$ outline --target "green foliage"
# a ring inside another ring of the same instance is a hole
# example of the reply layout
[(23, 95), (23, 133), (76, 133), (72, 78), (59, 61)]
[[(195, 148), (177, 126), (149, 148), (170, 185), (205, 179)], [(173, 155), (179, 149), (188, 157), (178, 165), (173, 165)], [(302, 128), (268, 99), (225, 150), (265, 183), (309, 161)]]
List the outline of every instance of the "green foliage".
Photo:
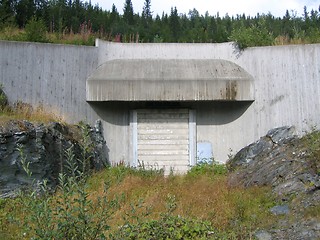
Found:
[(163, 177), (164, 173), (163, 169), (146, 169), (143, 164), (140, 167), (136, 168), (130, 167), (123, 164), (121, 164), (113, 167), (109, 167), (108, 174), (108, 179), (118, 184), (122, 182), (124, 178), (128, 176), (128, 175), (137, 176), (141, 177), (147, 180), (150, 179), (158, 177)]
[(310, 153), (309, 160), (310, 163), (312, 168), (320, 175), (320, 131), (315, 130), (315, 128), (313, 128), (311, 132), (305, 135), (303, 138), (305, 145), (309, 152)]
[(31, 162), (27, 162), (27, 158), (24, 152), (23, 147), (22, 145), (18, 145), (17, 149), (19, 153), (20, 158), (20, 162), (23, 169), (29, 178), (31, 178), (32, 174), (32, 172), (31, 172), (29, 167), (30, 163)]
[[(304, 17), (299, 17), (287, 10), (283, 18), (276, 18), (270, 14), (253, 16), (238, 15), (234, 16), (222, 16), (218, 14), (211, 16), (207, 13), (201, 16), (195, 8), (187, 13), (180, 13), (174, 5), (169, 13), (153, 16), (152, 7), (152, 1), (146, 0), (142, 9), (137, 9), (136, 12), (141, 12), (141, 15), (136, 14), (131, 0), (124, 0), (123, 15), (120, 15), (114, 4), (111, 11), (102, 9), (97, 5), (93, 6), (90, 1), (86, 2), (81, 0), (59, 1), (43, 0), (39, 1), (23, 0), (18, 1), (8, 0), (3, 0), (0, 6), (0, 39), (22, 41), (33, 41), (61, 43), (65, 44), (88, 45), (92, 46), (96, 37), (111, 41), (134, 42), (217, 42), (236, 41), (240, 50), (246, 47), (272, 45), (277, 38), (284, 39), (286, 41), (276, 41), (277, 44), (308, 43), (315, 43), (320, 42), (319, 36), (320, 26), (320, 15), (318, 10), (304, 11)], [(25, 28), (27, 34), (22, 34)], [(29, 25), (28, 30), (25, 25)]]
[(16, 26), (12, 25), (7, 25), (9, 26), (0, 27), (0, 38), (1, 40), (16, 41), (25, 41), (25, 37), (22, 31), (17, 28)]
[(0, 85), (0, 111), (4, 110), (4, 108), (6, 108), (8, 104), (8, 100), (6, 95), (5, 94), (3, 90), (3, 87), (1, 83)]
[(320, 41), (320, 29), (315, 27), (309, 29), (306, 35), (306, 38), (309, 43), (319, 43)]
[(153, 239), (155, 240), (168, 239), (220, 239), (212, 236), (215, 230), (209, 222), (187, 218), (185, 218), (178, 216), (163, 215), (159, 220), (149, 220), (141, 222), (138, 224), (128, 224), (121, 227), (115, 234), (111, 236), (111, 239)]
[(25, 31), (26, 41), (37, 42), (46, 42), (48, 41), (46, 35), (46, 27), (43, 21), (42, 20), (38, 20), (34, 18), (33, 18), (26, 24), (25, 29)]
[(274, 38), (271, 32), (269, 32), (265, 25), (265, 23), (261, 22), (261, 23), (248, 27), (242, 26), (239, 28), (233, 30), (229, 39), (235, 42), (236, 43), (236, 47), (240, 50), (244, 50), (245, 48), (257, 46), (268, 46), (273, 45), (274, 39)]
[(123, 18), (127, 25), (133, 25), (134, 23), (134, 14), (132, 2), (131, 0), (125, 0), (125, 2), (123, 10)]
[(27, 193), (14, 200), (8, 199), (0, 201), (0, 238), (11, 239), (136, 239), (249, 239), (253, 231), (264, 222), (273, 221), (268, 212), (268, 208), (274, 205), (273, 199), (266, 196), (267, 189), (247, 190), (228, 187), (224, 182), (225, 175), (211, 180), (212, 171), (195, 175), (193, 179), (187, 179), (183, 176), (168, 178), (155, 173), (147, 174), (147, 170), (139, 171), (122, 165), (108, 168), (89, 177), (82, 173), (82, 168), (74, 157), (73, 150), (69, 149), (66, 153), (66, 165), (63, 172), (59, 176), (60, 185), (56, 194), (51, 194), (48, 190), (45, 182), (40, 184), (40, 190)]
[(15, 221), (12, 213), (16, 207), (17, 206), (16, 203), (17, 201), (13, 199), (0, 199), (0, 239), (13, 239), (9, 229), (8, 230), (8, 225), (11, 224), (16, 224), (16, 221)]
[(315, 203), (315, 205), (313, 206), (311, 206), (306, 209), (305, 216), (307, 218), (309, 217), (314, 218), (318, 220), (320, 220), (320, 203)]
[[(95, 204), (87, 197), (89, 196), (86, 183), (87, 175), (87, 163), (90, 156), (90, 145), (88, 142), (88, 132), (84, 132), (82, 159), (75, 159), (72, 146), (65, 152), (65, 166), (63, 170), (59, 175), (58, 197), (51, 194), (46, 181), (38, 183), (40, 189), (32, 191), (21, 196), (21, 204), (24, 212), (26, 213), (26, 219), (23, 220), (24, 231), (24, 235), (33, 239), (105, 239), (104, 231), (109, 229), (107, 222), (110, 215), (109, 203), (106, 197), (98, 198)], [(23, 168), (29, 177), (32, 175), (22, 149), (20, 147), (20, 157)]]
[(203, 175), (210, 175), (214, 176), (219, 175), (226, 175), (227, 171), (225, 164), (221, 164), (214, 161), (208, 163), (206, 162), (200, 163), (194, 166), (188, 171), (187, 176), (194, 176), (192, 177)]
[(163, 38), (161, 37), (157, 34), (154, 36), (153, 42), (156, 43), (162, 43), (163, 42)]
[[(173, 213), (177, 207), (176, 197), (174, 195), (168, 194), (166, 203), (166, 207), (167, 211), (161, 215), (160, 220), (150, 220), (145, 217), (149, 214), (144, 214), (144, 219), (142, 220), (138, 217), (136, 217), (136, 223), (134, 224), (127, 220), (125, 225), (121, 226), (118, 231), (110, 235), (110, 238), (115, 240), (118, 239), (156, 239), (154, 240), (163, 239), (209, 239), (209, 236), (215, 232), (210, 222), (193, 219), (189, 218), (185, 218), (180, 216), (174, 216)], [(133, 206), (130, 216), (132, 219), (136, 210)], [(141, 209), (141, 203), (137, 206)]]

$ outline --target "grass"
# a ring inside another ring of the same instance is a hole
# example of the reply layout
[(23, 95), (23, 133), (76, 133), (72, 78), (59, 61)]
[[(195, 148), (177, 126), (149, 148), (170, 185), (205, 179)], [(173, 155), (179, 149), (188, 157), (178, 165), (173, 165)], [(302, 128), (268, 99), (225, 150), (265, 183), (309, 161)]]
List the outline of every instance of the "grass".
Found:
[(305, 218), (311, 218), (320, 220), (320, 204), (318, 203), (316, 203), (315, 206), (312, 206), (308, 208), (307, 209), (305, 213)]
[(30, 105), (25, 103), (20, 102), (16, 102), (13, 107), (9, 106), (5, 106), (0, 108), (0, 125), (5, 126), (9, 121), (14, 120), (25, 120), (33, 122), (44, 123), (54, 122), (53, 121), (62, 123), (63, 119), (56, 114), (55, 114), (44, 109), (44, 107), (40, 105), (36, 108), (34, 108)]
[[(81, 225), (82, 230), (90, 230), (88, 234), (92, 234), (102, 220), (106, 223), (100, 230), (109, 239), (162, 239), (165, 235), (173, 239), (253, 239), (254, 232), (258, 229), (265, 229), (272, 225), (278, 217), (271, 214), (269, 209), (277, 204), (269, 187), (253, 187), (249, 188), (231, 187), (228, 183), (228, 173), (224, 165), (214, 163), (194, 166), (186, 175), (170, 175), (165, 177), (162, 170), (133, 169), (122, 165), (110, 167), (93, 174), (88, 178), (83, 186), (78, 185), (77, 181), (71, 182), (77, 190), (65, 191), (59, 188), (54, 195), (38, 197), (31, 194), (21, 194), (17, 199), (0, 199), (0, 239), (65, 239), (61, 237), (53, 237), (57, 232), (57, 227), (65, 225), (64, 230), (68, 229), (68, 234), (73, 234), (72, 227)], [(1, 124), (13, 119), (46, 122), (58, 119), (53, 115), (46, 113), (42, 108), (34, 109), (26, 104), (20, 103), (11, 108), (5, 107), (0, 113), (0, 120)], [(320, 132), (312, 131), (303, 138), (305, 144), (310, 153), (314, 168), (319, 174), (320, 144)], [(319, 217), (319, 204), (306, 209), (305, 219)], [(35, 237), (41, 225), (42, 235), (47, 231), (50, 237)], [(91, 239), (89, 236), (82, 239)]]
[[(103, 35), (92, 32), (91, 28), (86, 23), (81, 25), (80, 33), (75, 34), (71, 31), (63, 31), (60, 33), (51, 33), (47, 32), (44, 37), (45, 41), (49, 43), (64, 44), (80, 45), (95, 46), (95, 39), (99, 38), (107, 40), (113, 40), (113, 37), (108, 34)], [(283, 45), (302, 44), (306, 44), (319, 43), (320, 35), (320, 31), (316, 31), (309, 36), (304, 33), (300, 34), (301, 36), (298, 35), (291, 38), (281, 35), (274, 38), (268, 45)], [(0, 40), (19, 41), (28, 41), (27, 35), (25, 29), (20, 29), (14, 26), (9, 26), (4, 28), (0, 32)], [(256, 46), (260, 44), (254, 43), (252, 45)]]
[(311, 129), (311, 132), (307, 133), (302, 139), (305, 146), (309, 153), (309, 157), (308, 159), (311, 166), (318, 175), (320, 175), (320, 131), (314, 130), (316, 129)]
[(9, 105), (7, 97), (4, 91), (1, 82), (0, 85), (0, 129), (5, 128), (8, 123), (13, 120), (21, 120), (19, 121), (25, 120), (36, 123), (45, 123), (54, 122), (65, 123), (62, 118), (59, 114), (55, 114), (53, 109), (50, 111), (42, 105), (35, 108), (29, 104), (19, 101), (15, 102), (13, 105)]
[[(112, 214), (108, 220), (110, 228), (107, 232), (112, 233), (116, 236), (119, 232), (119, 227), (129, 225), (136, 230), (138, 226), (150, 226), (155, 223), (149, 221), (154, 221), (158, 224), (168, 221), (180, 224), (185, 220), (188, 225), (191, 221), (203, 221), (200, 223), (191, 223), (204, 228), (203, 222), (208, 222), (212, 228), (227, 239), (248, 239), (255, 230), (271, 224), (274, 220), (268, 209), (276, 204), (268, 188), (251, 188), (247, 189), (230, 187), (227, 182), (227, 174), (210, 174), (202, 172), (198, 174), (164, 177), (162, 173), (157, 171), (137, 170), (123, 166), (115, 166), (96, 173), (88, 179), (86, 186), (88, 197), (93, 204), (97, 203), (97, 199), (105, 197), (109, 200), (108, 206)], [(23, 230), (16, 225), (26, 214), (21, 206), (21, 199), (8, 199), (0, 201), (0, 238), (13, 239), (20, 239), (16, 236), (23, 236)], [(51, 202), (52, 206), (62, 199), (58, 191)], [(99, 218), (94, 220), (99, 221)]]
[[(45, 41), (43, 41), (49, 43), (64, 44), (81, 45), (94, 46), (95, 42), (95, 38), (100, 37), (102, 37), (92, 33), (89, 28), (89, 30), (85, 28), (85, 29), (81, 30), (81, 32), (77, 34), (64, 32), (60, 33), (51, 33), (47, 32), (44, 37)], [(29, 41), (25, 29), (19, 29), (13, 26), (9, 26), (5, 28), (3, 28), (0, 32), (0, 40), (17, 41)]]

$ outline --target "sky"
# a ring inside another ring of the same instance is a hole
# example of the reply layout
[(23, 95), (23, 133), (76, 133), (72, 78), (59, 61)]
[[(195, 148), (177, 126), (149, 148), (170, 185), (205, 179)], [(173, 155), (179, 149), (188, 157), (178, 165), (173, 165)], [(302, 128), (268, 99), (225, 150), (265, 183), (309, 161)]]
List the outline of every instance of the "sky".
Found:
[[(207, 10), (211, 16), (216, 15), (218, 11), (220, 16), (228, 15), (233, 16), (245, 13), (246, 15), (255, 16), (259, 13), (262, 14), (262, 13), (266, 14), (270, 12), (273, 16), (280, 17), (285, 15), (286, 10), (296, 12), (297, 16), (301, 16), (303, 12), (303, 7), (306, 6), (309, 11), (312, 9), (319, 10), (320, 0), (151, 0), (151, 9), (155, 17), (157, 13), (161, 16), (163, 12), (170, 14), (171, 7), (177, 7), (178, 13), (184, 13), (188, 14), (189, 10), (196, 9), (203, 16)], [(112, 4), (114, 3), (119, 13), (122, 14), (125, 0), (90, 0), (93, 5), (97, 4), (105, 10), (111, 10)], [(132, 0), (133, 8), (135, 13), (141, 13), (144, 4), (144, 0)]]

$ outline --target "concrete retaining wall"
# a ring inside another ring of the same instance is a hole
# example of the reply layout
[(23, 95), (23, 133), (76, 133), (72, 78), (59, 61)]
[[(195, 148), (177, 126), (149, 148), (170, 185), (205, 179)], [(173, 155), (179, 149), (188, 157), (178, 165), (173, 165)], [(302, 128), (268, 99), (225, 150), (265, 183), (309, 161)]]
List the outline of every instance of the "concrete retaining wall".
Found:
[(270, 129), (286, 125), (295, 125), (298, 135), (314, 126), (320, 127), (320, 44), (308, 45), (265, 47), (250, 48), (241, 53), (235, 51), (231, 43), (215, 44), (134, 44), (110, 43), (98, 40), (95, 47), (74, 46), (30, 43), (0, 42), (0, 83), (2, 83), (11, 103), (19, 100), (34, 105), (42, 104), (49, 109), (55, 111), (68, 121), (75, 122), (82, 120), (92, 123), (98, 118), (102, 119), (111, 162), (131, 162), (132, 154), (130, 122), (130, 110), (138, 108), (151, 107), (142, 103), (136, 104), (104, 103), (88, 104), (85, 100), (85, 92), (86, 80), (98, 66), (109, 60), (119, 59), (224, 59), (238, 64), (254, 77), (255, 100), (252, 104), (248, 103), (230, 103), (226, 105), (215, 103), (184, 103), (180, 106), (195, 109), (197, 113), (197, 142), (211, 142), (216, 160), (225, 161), (231, 149), (234, 152), (262, 136)]
[(51, 111), (60, 116), (68, 122), (76, 122), (83, 120), (93, 123), (96, 118), (96, 114), (90, 107), (85, 98), (86, 80), (89, 75), (96, 69), (98, 62), (98, 49), (94, 47), (63, 45), (34, 43), (14, 42), (0, 41), (0, 82), (3, 86), (4, 90), (8, 97), (11, 104), (15, 102), (20, 101), (36, 106), (42, 105), (47, 111)]
[[(205, 104), (197, 107), (197, 141), (208, 141), (212, 143), (215, 160), (225, 161), (230, 151), (234, 153), (246, 145), (256, 140), (261, 136), (265, 135), (269, 129), (286, 125), (295, 125), (297, 134), (301, 134), (315, 126), (320, 128), (320, 44), (261, 47), (250, 48), (241, 53), (235, 51), (232, 43), (214, 44), (179, 44), (175, 43), (165, 44), (132, 44), (112, 43), (101, 41), (96, 41), (99, 48), (99, 64), (108, 60), (121, 59), (222, 59), (234, 62), (242, 67), (254, 77), (255, 93), (255, 102), (249, 106), (244, 106), (239, 109), (230, 106), (229, 110), (215, 105)], [(105, 123), (105, 129), (113, 128), (112, 123)], [(121, 134), (122, 142), (131, 141)], [(124, 147), (122, 154), (126, 155), (130, 150)], [(129, 115), (128, 110), (120, 114)], [(109, 145), (112, 150), (113, 143), (114, 139)], [(129, 133), (129, 122), (126, 129)]]

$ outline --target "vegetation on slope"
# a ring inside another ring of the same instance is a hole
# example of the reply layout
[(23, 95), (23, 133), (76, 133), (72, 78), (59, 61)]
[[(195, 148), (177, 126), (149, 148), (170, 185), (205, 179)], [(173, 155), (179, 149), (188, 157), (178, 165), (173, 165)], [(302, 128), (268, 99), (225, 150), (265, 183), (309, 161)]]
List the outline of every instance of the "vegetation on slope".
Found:
[[(178, 176), (170, 175), (165, 177), (162, 170), (133, 169), (122, 165), (110, 167), (90, 175), (77, 167), (73, 164), (74, 156), (71, 149), (64, 155), (69, 166), (59, 176), (60, 186), (54, 194), (48, 192), (44, 183), (40, 185), (42, 190), (22, 193), (17, 199), (0, 199), (0, 238), (13, 239), (156, 239), (230, 239), (248, 239), (253, 238), (255, 232), (260, 229), (268, 229), (277, 221), (288, 216), (274, 215), (270, 212), (271, 208), (280, 203), (271, 192), (270, 187), (231, 187), (228, 183), (229, 174), (224, 166), (215, 163), (198, 165), (192, 168), (186, 175)], [(320, 137), (319, 132), (314, 131), (302, 138), (302, 143), (309, 149), (314, 168), (319, 173), (319, 161)], [(305, 209), (304, 215), (306, 219), (312, 218), (319, 219), (319, 204)], [(26, 174), (32, 175), (25, 164)]]
[[(319, 177), (320, 175), (320, 131), (314, 128), (312, 131), (305, 135), (302, 139), (306, 147), (309, 151), (310, 155), (308, 160), (310, 163), (316, 174), (317, 173)], [(320, 211), (320, 207), (319, 205), (319, 209), (318, 214)]]
[[(207, 14), (201, 16), (195, 8), (186, 13), (179, 13), (177, 8), (173, 7), (169, 13), (164, 13), (160, 16), (153, 14), (151, 0), (146, 0), (143, 9), (135, 9), (131, 0), (125, 0), (122, 11), (113, 6), (111, 11), (104, 10), (98, 5), (93, 6), (90, 1), (86, 2), (81, 0), (59, 1), (45, 0), (37, 1), (19, 0), (2, 0), (0, 4), (0, 39), (6, 40), (46, 42), (93, 45), (96, 37), (111, 41), (122, 42), (218, 42), (236, 41), (240, 49), (252, 46), (257, 46), (320, 42), (320, 18), (319, 9), (309, 9), (305, 6), (303, 15), (299, 16), (294, 12), (286, 11), (282, 17), (276, 17), (270, 14), (258, 14), (254, 16), (248, 16), (240, 13), (235, 16), (220, 16), (218, 12), (214, 17)], [(138, 10), (142, 13), (137, 15)]]
[(11, 106), (8, 103), (7, 97), (4, 92), (3, 88), (0, 83), (0, 124), (3, 128), (10, 120), (27, 120), (32, 122), (36, 122), (45, 123), (56, 121), (57, 122), (62, 122), (62, 119), (52, 112), (48, 112), (48, 109), (45, 110), (43, 106), (39, 105), (36, 109), (29, 104), (19, 101), (15, 103)]
[[(0, 239), (164, 239), (168, 238), (175, 239), (251, 239), (256, 230), (266, 228), (272, 224), (274, 220), (283, 217), (271, 215), (269, 209), (278, 204), (268, 187), (231, 187), (228, 183), (228, 173), (224, 166), (214, 163), (195, 166), (186, 175), (178, 176), (170, 175), (165, 177), (162, 170), (133, 169), (122, 165), (110, 167), (92, 174), (82, 170), (74, 164), (75, 159), (71, 148), (64, 154), (68, 166), (59, 176), (60, 185), (54, 194), (48, 191), (46, 182), (38, 183), (39, 187), (37, 191), (30, 190), (22, 193), (16, 199), (0, 199)], [(320, 137), (319, 132), (314, 131), (303, 138), (314, 160), (315, 168), (319, 172), (319, 161)], [(306, 210), (305, 217), (319, 217), (319, 204)], [(28, 168), (28, 163), (24, 161), (23, 151), (20, 159), (27, 175), (32, 175)], [(85, 162), (88, 156), (84, 154), (85, 158), (79, 160)], [(1, 115), (7, 115), (2, 110)]]
[(12, 107), (7, 106), (1, 110), (0, 111), (0, 124), (3, 126), (11, 120), (25, 120), (33, 122), (44, 123), (54, 122), (58, 122), (62, 123), (64, 119), (62, 119), (55, 114), (51, 112), (49, 113), (45, 110), (43, 106), (39, 106), (35, 108), (28, 104), (20, 102), (16, 102)]
[[(175, 239), (238, 239), (250, 237), (257, 227), (267, 225), (272, 219), (268, 210), (275, 202), (267, 188), (256, 188), (246, 189), (229, 187), (227, 183), (227, 171), (223, 165), (207, 164), (196, 166), (183, 176), (163, 176), (163, 171), (157, 170), (134, 169), (121, 165), (108, 168), (93, 174), (83, 170), (86, 164), (74, 164), (78, 162), (86, 163), (91, 154), (84, 154), (82, 159), (76, 159), (71, 147), (65, 154), (66, 166), (59, 175), (59, 186), (53, 194), (47, 186), (45, 182), (33, 182), (34, 187), (13, 199), (0, 199), (0, 239), (164, 239), (168, 237)], [(44, 112), (31, 109), (26, 105), (20, 104), (13, 108), (9, 108), (4, 100), (0, 110), (1, 126), (4, 126), (9, 119), (28, 119), (34, 121), (50, 121), (55, 116), (42, 114)], [(23, 149), (19, 149), (20, 155), (20, 160), (26, 175), (33, 178)], [(89, 153), (91, 149), (84, 147), (83, 152)]]
[[(61, 184), (54, 196), (45, 193), (41, 196), (35, 196), (34, 192), (30, 194), (22, 194), (20, 198), (1, 200), (0, 209), (0, 238), (15, 239), (25, 237), (39, 239), (71, 239), (105, 239), (165, 239), (169, 237), (173, 239), (248, 239), (257, 228), (270, 224), (273, 218), (267, 210), (274, 205), (274, 200), (267, 188), (233, 188), (228, 186), (226, 172), (223, 166), (215, 164), (211, 165), (205, 164), (192, 169), (185, 176), (172, 176), (164, 177), (162, 171), (154, 170), (134, 169), (123, 166), (111, 167), (95, 174), (88, 178), (83, 178), (82, 174), (77, 170), (66, 179), (64, 175), (60, 175)], [(68, 156), (70, 161), (70, 152)]]

